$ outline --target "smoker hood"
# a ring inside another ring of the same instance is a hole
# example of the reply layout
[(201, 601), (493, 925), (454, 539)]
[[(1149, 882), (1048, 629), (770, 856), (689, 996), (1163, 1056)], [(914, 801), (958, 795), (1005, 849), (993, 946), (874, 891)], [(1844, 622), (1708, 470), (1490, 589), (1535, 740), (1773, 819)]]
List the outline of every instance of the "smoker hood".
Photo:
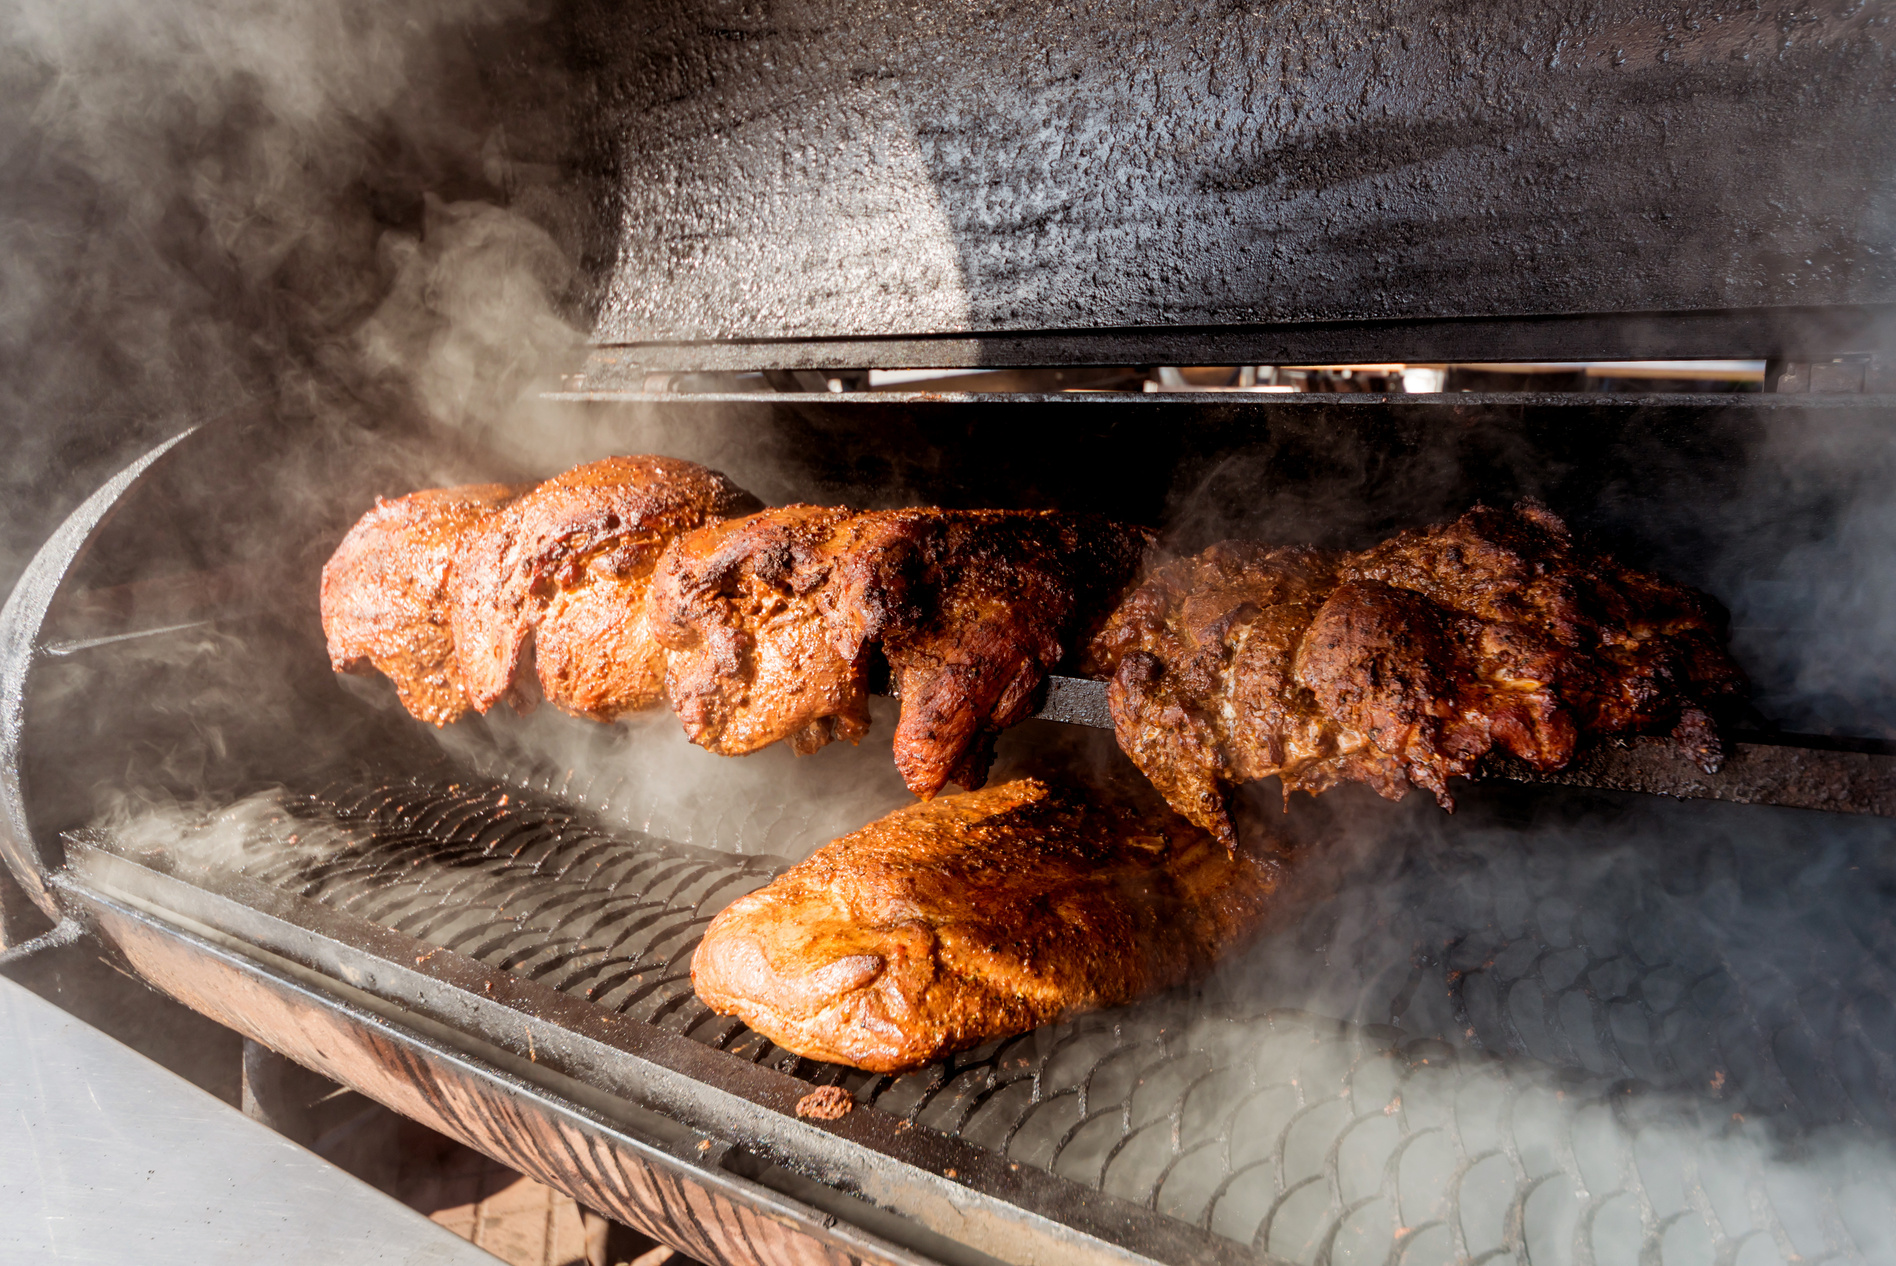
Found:
[(1339, 361), (1822, 355), (1867, 350), (1896, 303), (1896, 127), (1891, 127), (1891, 29), (1883, 7), (1828, 0), (1793, 11), (1728, 3), (1672, 9), (1619, 0), (1573, 9), (1410, 0), (1212, 4), (1134, 2), (904, 6), (849, 0), (762, 5), (667, 0), (583, 16), (585, 46), (600, 51), (594, 137), (604, 233), (595, 342), (665, 368), (1092, 363), (1255, 364)]

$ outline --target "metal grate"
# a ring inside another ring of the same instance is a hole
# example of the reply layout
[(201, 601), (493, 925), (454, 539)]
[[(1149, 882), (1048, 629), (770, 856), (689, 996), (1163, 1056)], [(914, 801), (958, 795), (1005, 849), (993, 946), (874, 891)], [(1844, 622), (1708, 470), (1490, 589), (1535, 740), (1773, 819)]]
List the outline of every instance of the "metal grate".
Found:
[(1885, 824), (1700, 806), (1666, 852), (1630, 848), (1683, 806), (1652, 808), (1653, 820), (1536, 828), (1470, 823), (1446, 834), (1431, 813), (1384, 813), (1399, 829), (1313, 859), (1293, 919), (1197, 989), (1023, 1035), (900, 1078), (804, 1061), (699, 1004), (689, 986), (690, 953), (714, 913), (777, 873), (784, 861), (683, 846), (603, 824), (543, 789), (448, 779), (346, 784), (277, 801), (268, 819), (250, 819), (237, 863), (241, 873), (746, 1058), (851, 1089), (861, 1101), (1296, 1261), (1867, 1261), (1896, 1249), (1896, 1164), (1891, 1158), (1896, 936), (1884, 908), (1896, 876)]

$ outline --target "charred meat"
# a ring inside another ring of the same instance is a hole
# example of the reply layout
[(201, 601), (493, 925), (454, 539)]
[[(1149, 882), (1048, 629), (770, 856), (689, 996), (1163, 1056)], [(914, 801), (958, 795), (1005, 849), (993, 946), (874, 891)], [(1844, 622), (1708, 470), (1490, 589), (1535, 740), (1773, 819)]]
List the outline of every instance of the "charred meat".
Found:
[(1148, 531), (1093, 517), (1040, 512), (915, 509), (863, 513), (796, 505), (693, 533), (669, 550), (653, 588), (651, 606), (654, 634), (672, 653), (668, 670), (672, 703), (695, 743), (733, 755), (784, 739), (809, 752), (834, 738), (858, 739), (867, 730), (867, 677), (871, 653), (879, 645), (902, 703), (895, 739), (895, 758), (909, 788), (926, 799), (952, 781), (969, 788), (983, 785), (996, 733), (1033, 713), (1049, 672), (1087, 638), (1132, 579), (1152, 539)]
[(693, 957), (692, 980), (700, 999), (800, 1055), (892, 1073), (1078, 1013), (1115, 1006), (1192, 979), (1259, 930), (1283, 875), (1277, 860), (1248, 851), (1233, 852), (1198, 830), (1103, 804), (1093, 794), (1024, 780), (904, 808), (832, 843), (716, 916)]
[(971, 790), (984, 785), (997, 733), (1031, 715), (1039, 707), (1048, 674), (1088, 639), (1133, 579), (1153, 539), (1148, 531), (1093, 516), (1007, 511), (903, 512), (887, 516), (885, 575), (889, 577), (891, 619), (881, 642), (902, 707), (893, 742), (895, 760), (910, 791), (927, 799), (951, 781)]
[(1320, 790), (1342, 765), (1377, 773), (1373, 760), (1347, 748), (1313, 696), (1293, 679), (1294, 660), (1307, 630), (1335, 586), (1340, 556), (1301, 548), (1277, 548), (1246, 541), (1226, 541), (1194, 557), (1160, 565), (1111, 617), (1090, 647), (1086, 669), (1109, 677), (1108, 700), (1120, 746), (1178, 812), (1232, 844), (1236, 839), (1225, 809), (1229, 785), (1279, 774), (1287, 787), (1306, 780)]
[(455, 552), (462, 538), (524, 492), (526, 488), (491, 484), (422, 491), (391, 500), (378, 498), (375, 506), (352, 527), (323, 569), (320, 609), (331, 661), (337, 672), (365, 673), (377, 669), (392, 680), (406, 709), (420, 720), (443, 726), (466, 714), (469, 704), (451, 627), (451, 597)]
[(1707, 708), (1743, 693), (1745, 680), (1724, 649), (1721, 619), (1704, 597), (1577, 546), (1563, 521), (1535, 502), (1507, 510), (1478, 507), (1451, 524), (1405, 533), (1359, 554), (1337, 556), (1230, 541), (1158, 569), (1113, 616), (1089, 650), (1090, 667), (1111, 675), (1109, 699), (1120, 744), (1180, 813), (1231, 842), (1235, 839), (1226, 807), (1229, 786), (1276, 773), (1286, 790), (1320, 792), (1340, 781), (1364, 781), (1392, 799), (1419, 785), (1452, 808), (1447, 778), (1468, 774), (1496, 745), (1543, 771), (1568, 763), (1582, 735), (1669, 730), (1699, 763), (1715, 769), (1721, 753)]
[[(1705, 707), (1743, 696), (1748, 683), (1727, 652), (1724, 618), (1705, 596), (1576, 545), (1564, 522), (1540, 504), (1527, 501), (1510, 512), (1478, 507), (1449, 525), (1404, 533), (1355, 557), (1345, 571), (1346, 582), (1415, 594), (1435, 608), (1437, 626), (1453, 632), (1466, 655), (1467, 669), (1460, 672), (1469, 723), (1491, 730), (1493, 739), (1540, 770), (1558, 768), (1571, 758), (1576, 733), (1613, 734), (1669, 730), (1710, 771), (1723, 757)], [(1329, 684), (1335, 673), (1313, 659), (1303, 676), (1318, 698), (1344, 700)], [(1402, 712), (1406, 705), (1387, 694), (1368, 700), (1359, 719), (1374, 726), (1383, 711)], [(1458, 741), (1445, 729), (1440, 740), (1452, 749)]]
[(530, 663), (537, 669), (539, 692), (565, 710), (602, 721), (655, 705), (663, 699), (664, 655), (645, 624), (645, 598), (659, 555), (682, 532), (758, 508), (758, 501), (717, 472), (689, 462), (657, 456), (623, 456), (589, 462), (539, 486), (463, 538), (456, 557), (452, 632), (473, 707), (485, 712), (503, 697), (524, 708), (533, 698), (523, 679)]

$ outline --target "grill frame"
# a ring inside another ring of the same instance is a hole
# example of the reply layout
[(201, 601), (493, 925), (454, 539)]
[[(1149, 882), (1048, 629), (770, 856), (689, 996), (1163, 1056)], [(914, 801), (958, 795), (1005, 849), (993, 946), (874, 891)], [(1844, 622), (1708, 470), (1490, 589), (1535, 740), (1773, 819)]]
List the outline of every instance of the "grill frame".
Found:
[[(597, 1043), (622, 1070), (635, 1059), (671, 1077), (677, 1094), (652, 1111), (603, 1085), (610, 1078), (562, 1073), (540, 1057), (590, 1038), (563, 1018), (571, 1000), (489, 968), (372, 928), (332, 926), (314, 910), (283, 919), (267, 890), (218, 891), (218, 883), (165, 876), (78, 846), (63, 856), (57, 833), (74, 824), (67, 806), (25, 759), (34, 725), (111, 697), (59, 698), (42, 669), (83, 660), (87, 649), (164, 631), (109, 625), (79, 637), (61, 612), (85, 580), (86, 554), (146, 482), (215, 448), (229, 433), (213, 428), (152, 454), (88, 501), (43, 553), (5, 611), (4, 782), (8, 856), (15, 869), (39, 879), (43, 909), (86, 919), (136, 973), (196, 1009), (411, 1116), (428, 1122), (692, 1253), (771, 1261), (771, 1249), (713, 1243), (692, 1201), (793, 1255), (843, 1261), (955, 1260), (970, 1240), (999, 1247), (1019, 1260), (1068, 1260), (1078, 1251), (1113, 1260), (1261, 1260), (1231, 1243), (1048, 1175), (1021, 1177), (993, 1154), (941, 1135), (917, 1135), (893, 1155), (794, 1119), (794, 1098), (811, 1084), (690, 1043), (678, 1067), (608, 1042)], [(1046, 716), (1096, 725), (1102, 720), (1098, 684), (1061, 681), (1050, 694)], [(700, 1116), (703, 1098), (722, 1094), (746, 1124), (761, 1118), (792, 1133), (763, 1146), (723, 1117)], [(427, 1088), (490, 1105), (491, 1129), (429, 1101)], [(761, 1100), (729, 1094), (718, 1079), (768, 1073)], [(494, 1020), (533, 1035), (524, 1054), (494, 1040)], [(918, 1203), (934, 1199), (933, 1231), (904, 1232)], [(211, 583), (203, 600), (242, 612), (245, 599)], [(1525, 407), (1521, 397), (1453, 401), (1458, 408)], [(844, 1121), (893, 1130), (893, 1118), (866, 1108)], [(285, 539), (329, 530), (286, 515)], [(887, 1236), (866, 1232), (889, 1207), (900, 1211)], [(1799, 405), (1887, 408), (1887, 402), (1860, 399)], [(711, 1124), (686, 1138), (682, 1157), (676, 1130)], [(334, 1049), (310, 1044), (309, 1031), (326, 1034)], [(620, 1178), (594, 1162), (609, 1151)], [(659, 1175), (643, 1186), (623, 1180), (625, 1174)], [(1056, 410), (1083, 406), (1062, 400), (1038, 402)], [(1821, 761), (1840, 754), (1813, 751), (1797, 758)], [(1156, 403), (1201, 410), (1201, 400)], [(574, 1145), (563, 1131), (579, 1131), (589, 1142)], [(851, 1203), (850, 1189), (862, 1190), (871, 1201)], [(1881, 762), (1877, 753), (1841, 754)]]

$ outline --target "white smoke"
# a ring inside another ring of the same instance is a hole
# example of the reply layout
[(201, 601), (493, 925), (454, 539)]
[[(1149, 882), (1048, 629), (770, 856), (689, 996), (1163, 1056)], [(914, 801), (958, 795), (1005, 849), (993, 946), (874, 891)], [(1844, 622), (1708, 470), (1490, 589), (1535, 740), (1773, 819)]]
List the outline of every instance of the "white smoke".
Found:
[[(530, 76), (552, 102), (562, 97), (534, 42), (546, 6), (537, 0), (266, 1), (0, 1), (0, 536), (0, 591), (70, 506), (159, 438), (252, 400), (284, 400), (334, 426), (375, 426), (394, 413), (433, 411), (489, 435), (496, 416), (537, 398), (550, 358), (579, 340), (570, 317), (576, 239), (556, 243), (521, 210), (531, 206), (572, 237), (572, 216), (551, 212), (559, 153), (513, 157), (498, 100), (518, 91), (505, 74)], [(466, 387), (457, 398), (445, 385), (458, 373)]]

